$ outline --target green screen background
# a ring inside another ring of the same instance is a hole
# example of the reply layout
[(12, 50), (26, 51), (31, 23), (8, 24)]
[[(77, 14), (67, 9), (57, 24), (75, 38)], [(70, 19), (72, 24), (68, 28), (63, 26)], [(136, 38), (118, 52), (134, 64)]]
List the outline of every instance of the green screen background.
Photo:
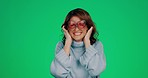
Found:
[(58, 0), (53, 0), (55, 1), (49, 0), (1, 0), (0, 3), (0, 78), (53, 78), (50, 73), (50, 66), (51, 62), (54, 58), (54, 53), (57, 42), (61, 40), (62, 36), (61, 28), (60, 28), (68, 12), (73, 9), (78, 8), (82, 8), (88, 11), (96, 25), (98, 30), (100, 34), (98, 38), (100, 39), (104, 46), (104, 52), (106, 56), (107, 64), (106, 70), (101, 74), (101, 78), (148, 78), (148, 40), (148, 0)]

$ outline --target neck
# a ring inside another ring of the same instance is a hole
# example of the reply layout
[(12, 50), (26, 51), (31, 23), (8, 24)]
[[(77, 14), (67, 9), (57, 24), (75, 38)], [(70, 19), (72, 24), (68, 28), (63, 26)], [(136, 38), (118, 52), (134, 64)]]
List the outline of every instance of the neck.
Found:
[(82, 41), (77, 42), (79, 41), (73, 41), (72, 44), (73, 47), (84, 47), (84, 42)]

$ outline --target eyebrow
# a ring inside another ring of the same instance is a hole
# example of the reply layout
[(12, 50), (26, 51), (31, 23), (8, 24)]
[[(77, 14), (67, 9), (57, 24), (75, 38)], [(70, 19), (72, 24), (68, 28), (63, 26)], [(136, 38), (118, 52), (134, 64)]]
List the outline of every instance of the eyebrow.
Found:
[[(76, 23), (76, 22), (72, 20), (68, 21), (71, 22), (71, 21)], [(77, 22), (83, 21), (84, 20), (81, 20)]]

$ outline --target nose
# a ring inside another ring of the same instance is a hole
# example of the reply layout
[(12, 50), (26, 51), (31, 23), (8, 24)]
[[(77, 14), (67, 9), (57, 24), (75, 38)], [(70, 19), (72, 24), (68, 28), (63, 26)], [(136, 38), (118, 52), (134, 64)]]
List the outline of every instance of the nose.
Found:
[(75, 31), (78, 31), (79, 30), (78, 26), (75, 26)]

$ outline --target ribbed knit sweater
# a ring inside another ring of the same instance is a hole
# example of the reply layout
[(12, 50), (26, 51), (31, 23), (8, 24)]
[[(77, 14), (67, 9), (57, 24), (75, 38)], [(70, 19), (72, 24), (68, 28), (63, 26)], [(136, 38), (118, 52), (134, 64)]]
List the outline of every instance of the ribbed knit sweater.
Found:
[(85, 46), (84, 42), (79, 42), (73, 41), (70, 49), (70, 56), (67, 55), (63, 48), (64, 46), (62, 42), (58, 42), (56, 46), (55, 53), (55, 58), (52, 62), (51, 64), (50, 71), (53, 76), (57, 78), (100, 78), (100, 76), (101, 72), (105, 69), (106, 65), (106, 59), (105, 57), (102, 43), (100, 41), (96, 41), (93, 45), (91, 45), (87, 48), (85, 48)]

